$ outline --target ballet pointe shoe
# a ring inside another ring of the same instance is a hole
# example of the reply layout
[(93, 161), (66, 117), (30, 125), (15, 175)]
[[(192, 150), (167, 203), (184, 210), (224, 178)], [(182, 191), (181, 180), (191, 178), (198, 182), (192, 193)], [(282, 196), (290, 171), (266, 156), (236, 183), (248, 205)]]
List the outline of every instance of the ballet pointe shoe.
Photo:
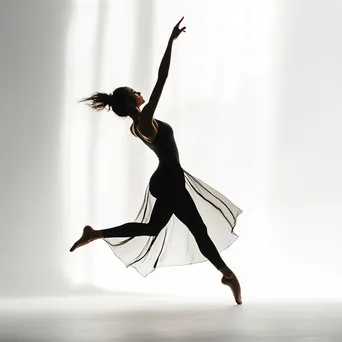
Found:
[(230, 287), (233, 293), (235, 300), (238, 305), (240, 305), (242, 304), (241, 293), (241, 288), (238, 280), (234, 273), (232, 273), (232, 275), (228, 277), (224, 276), (223, 276), (221, 280), (222, 284), (223, 284)]
[(94, 240), (93, 235), (94, 237), (94, 230), (93, 228), (89, 226), (85, 226), (83, 230), (83, 233), (80, 239), (74, 243), (75, 244), (71, 247), (70, 252), (72, 252), (76, 249), (89, 243), (93, 241)]

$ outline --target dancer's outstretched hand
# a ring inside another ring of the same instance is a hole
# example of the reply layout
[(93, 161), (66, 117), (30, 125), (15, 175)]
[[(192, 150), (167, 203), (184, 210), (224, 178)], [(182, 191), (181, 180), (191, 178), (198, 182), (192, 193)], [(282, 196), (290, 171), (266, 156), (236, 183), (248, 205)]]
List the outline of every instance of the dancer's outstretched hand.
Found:
[(186, 27), (180, 28), (179, 27), (180, 23), (183, 21), (184, 17), (184, 15), (182, 18), (176, 25), (173, 29), (171, 36), (172, 41), (173, 40), (177, 39), (179, 35), (183, 32), (185, 32)]

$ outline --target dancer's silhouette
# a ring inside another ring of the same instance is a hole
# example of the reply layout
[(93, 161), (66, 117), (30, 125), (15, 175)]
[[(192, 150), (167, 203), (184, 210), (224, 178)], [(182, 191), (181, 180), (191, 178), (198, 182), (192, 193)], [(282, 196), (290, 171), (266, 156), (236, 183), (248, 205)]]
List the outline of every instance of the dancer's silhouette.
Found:
[[(159, 165), (150, 180), (142, 208), (135, 222), (127, 223), (117, 227), (99, 230), (94, 230), (91, 226), (86, 226), (81, 237), (72, 247), (70, 251), (97, 239), (104, 239), (111, 247), (116, 255), (125, 262), (127, 266), (133, 265), (141, 274), (146, 275), (152, 271), (158, 266), (171, 265), (183, 265), (208, 260), (223, 274), (222, 283), (230, 287), (234, 295), (237, 304), (241, 304), (241, 291), (239, 282), (236, 276), (221, 258), (217, 246), (222, 250), (228, 247), (238, 237), (233, 231), (238, 216), (242, 211), (220, 193), (184, 170), (180, 163), (178, 151), (173, 134), (173, 130), (169, 124), (154, 118), (154, 113), (168, 75), (173, 42), (186, 28), (178, 28), (183, 18), (174, 27), (159, 69), (158, 79), (150, 98), (145, 107), (141, 111), (140, 106), (145, 102), (140, 93), (128, 87), (117, 88), (112, 94), (97, 93), (83, 100), (96, 110), (101, 110), (108, 106), (118, 115), (122, 117), (129, 116), (133, 121), (131, 128), (132, 134), (142, 140), (149, 148), (153, 150), (159, 159)], [(212, 241), (210, 226), (221, 220), (220, 227), (216, 227), (214, 232), (216, 243)], [(206, 214), (206, 222), (209, 227), (209, 232), (201, 214), (197, 206), (201, 207)], [(171, 217), (174, 224), (170, 225)], [(184, 229), (183, 224), (189, 229)]]

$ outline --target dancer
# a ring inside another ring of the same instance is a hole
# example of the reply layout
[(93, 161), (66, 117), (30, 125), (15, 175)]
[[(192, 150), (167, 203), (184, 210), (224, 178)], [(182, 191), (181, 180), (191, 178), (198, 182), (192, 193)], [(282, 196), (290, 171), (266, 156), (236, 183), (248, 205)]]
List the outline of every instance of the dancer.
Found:
[(84, 228), (81, 238), (75, 242), (70, 251), (98, 239), (106, 241), (113, 251), (126, 265), (135, 267), (144, 277), (159, 266), (186, 265), (209, 260), (222, 274), (221, 282), (231, 288), (237, 304), (242, 304), (240, 284), (235, 274), (225, 263), (218, 252), (225, 249), (238, 238), (233, 231), (238, 216), (242, 211), (219, 192), (183, 169), (181, 165), (172, 127), (165, 122), (154, 118), (154, 114), (160, 98), (169, 70), (173, 43), (181, 33), (185, 31), (186, 27), (179, 27), (184, 17), (174, 27), (159, 68), (158, 79), (147, 104), (140, 110), (140, 106), (146, 102), (140, 93), (128, 87), (117, 88), (112, 94), (97, 93), (81, 101), (89, 104), (94, 110), (111, 109), (120, 117), (130, 117), (133, 121), (130, 129), (132, 134), (143, 142), (156, 154), (159, 160), (159, 164), (149, 181), (141, 209), (135, 221), (112, 228), (97, 230), (88, 225)]

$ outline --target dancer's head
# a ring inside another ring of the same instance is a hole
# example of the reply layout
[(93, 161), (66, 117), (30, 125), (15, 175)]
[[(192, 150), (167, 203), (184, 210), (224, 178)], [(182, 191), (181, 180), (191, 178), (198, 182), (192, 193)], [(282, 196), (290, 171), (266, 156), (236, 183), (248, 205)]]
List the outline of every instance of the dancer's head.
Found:
[(79, 102), (88, 102), (88, 105), (95, 110), (101, 110), (107, 107), (109, 111), (111, 108), (118, 116), (123, 117), (130, 116), (134, 116), (139, 109), (139, 108), (145, 101), (141, 95), (141, 93), (136, 91), (129, 87), (121, 87), (116, 89), (112, 94), (102, 93), (96, 93), (91, 96), (83, 99)]

